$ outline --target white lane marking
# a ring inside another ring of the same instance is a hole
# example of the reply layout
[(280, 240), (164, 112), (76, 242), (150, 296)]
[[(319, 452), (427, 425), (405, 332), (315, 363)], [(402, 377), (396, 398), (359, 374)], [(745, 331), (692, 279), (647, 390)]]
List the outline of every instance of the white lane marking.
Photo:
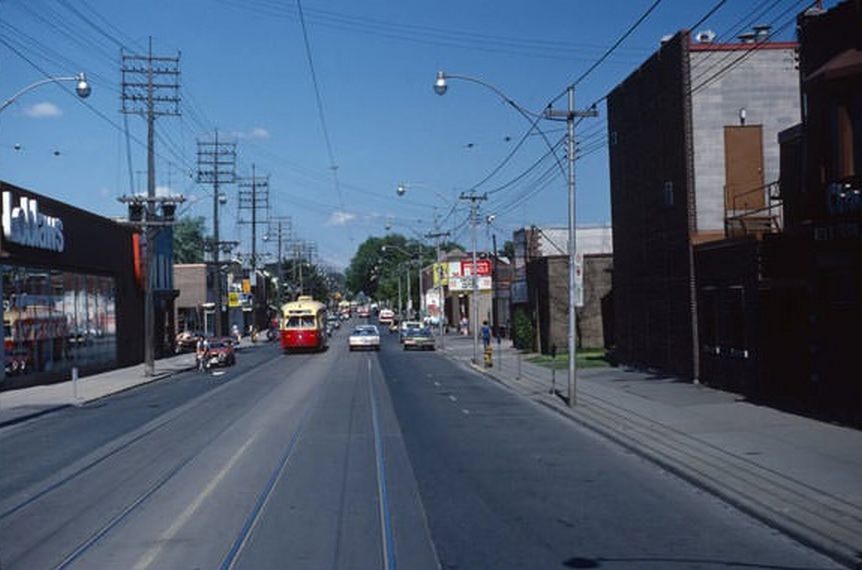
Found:
[(257, 437), (258, 431), (240, 447), (218, 473), (204, 488), (198, 495), (174, 521), (172, 525), (161, 535), (155, 546), (142, 556), (134, 566), (134, 570), (142, 570), (151, 566), (163, 549), (165, 544), (174, 537), (177, 533), (188, 521), (220, 483)]
[(462, 408), (461, 411), (463, 414), (468, 415), (470, 414), (470, 411), (468, 409)]
[(449, 395), (449, 399), (453, 402), (456, 402), (457, 400), (457, 398), (455, 396), (451, 395)]
[(211, 375), (215, 377), (220, 376), (225, 374), (225, 371), (213, 371)]
[(442, 385), (439, 382), (435, 381), (434, 380), (434, 384), (436, 387), (440, 387)]

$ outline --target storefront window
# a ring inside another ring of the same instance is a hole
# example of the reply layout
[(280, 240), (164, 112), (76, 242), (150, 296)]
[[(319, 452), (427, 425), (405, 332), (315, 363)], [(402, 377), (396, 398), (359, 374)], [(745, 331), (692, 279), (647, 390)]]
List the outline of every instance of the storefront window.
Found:
[(2, 278), (5, 363), (7, 376), (67, 371), (76, 366), (83, 368), (107, 365), (117, 362), (115, 287), (114, 278), (6, 265), (0, 267)]

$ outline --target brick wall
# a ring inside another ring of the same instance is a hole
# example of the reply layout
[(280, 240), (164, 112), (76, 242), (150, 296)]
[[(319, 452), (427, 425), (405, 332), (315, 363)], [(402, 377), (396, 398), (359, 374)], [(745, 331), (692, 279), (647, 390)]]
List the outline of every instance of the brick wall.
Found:
[(688, 35), (679, 33), (610, 93), (608, 100), (608, 123), (614, 262), (613, 276), (615, 357), (622, 362), (647, 367), (654, 367), (685, 376), (692, 376), (694, 368), (692, 345), (693, 330), (690, 285), (689, 217), (694, 206), (691, 200), (689, 114), (687, 100), (688, 78), (687, 57)]

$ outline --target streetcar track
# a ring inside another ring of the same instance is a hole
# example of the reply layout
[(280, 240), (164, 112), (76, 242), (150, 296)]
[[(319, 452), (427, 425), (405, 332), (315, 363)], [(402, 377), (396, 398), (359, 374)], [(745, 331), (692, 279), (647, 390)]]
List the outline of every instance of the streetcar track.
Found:
[[(147, 500), (180, 472), (186, 466), (208, 449), (214, 442), (233, 426), (235, 422), (226, 422), (224, 426), (209, 438), (192, 453), (173, 467), (121, 511), (86, 540), (76, 547), (56, 568), (62, 570), (67, 568), (76, 561), (108, 534)], [(302, 369), (312, 358), (306, 357), (298, 366), (289, 372), (285, 378), (292, 376)], [(283, 359), (277, 358), (265, 362), (258, 366), (244, 373), (243, 376), (266, 365), (279, 363)], [(295, 443), (307, 417), (312, 408), (309, 408), (291, 442)], [(272, 388), (267, 392), (267, 396), (279, 387), (281, 383), (273, 383)], [(266, 399), (266, 395), (258, 400)]]
[(344, 513), (346, 508), (347, 488), (347, 482), (351, 464), (351, 446), (356, 404), (359, 391), (359, 382), (361, 374), (361, 368), (357, 367), (355, 370), (356, 374), (354, 378), (353, 385), (348, 422), (348, 433), (345, 445), (345, 463), (342, 475), (338, 517), (335, 541), (335, 549), (333, 559), (333, 568), (338, 568), (345, 520)]
[(385, 459), (375, 394), (373, 383), (372, 366), (370, 357), (368, 362), (368, 386), (371, 406), (372, 426), (376, 464), (376, 472), (378, 491), (378, 502), (381, 530), (381, 538), (384, 570), (397, 570), (397, 564), (394, 541), (392, 532), (391, 517), (389, 506), (388, 491), (386, 482)]
[[(279, 461), (259, 494), (254, 506), (244, 522), (237, 536), (234, 540), (228, 552), (220, 565), (220, 570), (229, 570), (235, 567), (240, 555), (249, 541), (260, 519), (269, 500), (272, 496), (278, 483), (288, 467), (288, 463), (299, 440), (307, 425), (312, 413), (317, 406), (317, 400), (321, 400), (324, 389), (319, 389), (317, 393), (315, 402), (309, 404)], [(332, 381), (332, 376), (327, 376), (327, 383)]]
[[(21, 502), (0, 513), (0, 522), (10, 516), (27, 507), (78, 478), (105, 461), (130, 448), (161, 429), (184, 417), (181, 412), (188, 408), (201, 403), (201, 401), (217, 395), (233, 383), (247, 376), (263, 367), (281, 361), (277, 358), (259, 363), (234, 378), (228, 383), (223, 384), (215, 389), (203, 393), (191, 400), (169, 412), (170, 416), (145, 431), (90, 462)], [(305, 359), (296, 370), (302, 367), (309, 359)]]

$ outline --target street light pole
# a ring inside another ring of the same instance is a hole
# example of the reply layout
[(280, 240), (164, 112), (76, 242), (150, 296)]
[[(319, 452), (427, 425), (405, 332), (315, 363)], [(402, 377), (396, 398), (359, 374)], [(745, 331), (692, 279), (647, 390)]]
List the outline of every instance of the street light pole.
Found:
[(14, 94), (0, 105), (0, 113), (4, 110), (18, 99), (22, 95), (42, 85), (50, 83), (58, 83), (62, 81), (73, 81), (77, 82), (76, 89), (76, 94), (83, 99), (88, 97), (91, 92), (91, 88), (86, 79), (86, 75), (82, 72), (77, 75), (73, 76), (50, 77), (39, 80), (24, 87)]
[[(63, 77), (49, 77), (30, 84), (21, 89), (0, 105), (0, 113), (13, 103), (22, 95), (39, 86), (49, 83), (55, 83), (61, 81), (77, 81), (76, 90), (77, 95), (82, 98), (86, 98), (90, 95), (91, 89), (86, 80), (85, 74), (82, 72), (75, 76)], [(5, 360), (5, 346), (0, 344), (0, 359)], [(5, 367), (0, 368), (0, 381), (5, 380)]]
[[(434, 92), (441, 96), (447, 92), (449, 79), (457, 79), (479, 84), (491, 90), (516, 110), (535, 127), (535, 122), (529, 117), (542, 118), (553, 120), (565, 120), (567, 124), (567, 152), (568, 166), (567, 179), (568, 201), (568, 257), (569, 265), (568, 286), (569, 290), (568, 311), (568, 348), (569, 352), (568, 381), (568, 405), (574, 407), (576, 400), (576, 324), (577, 283), (576, 250), (575, 151), (575, 118), (597, 117), (597, 112), (594, 105), (588, 109), (581, 111), (575, 110), (574, 85), (569, 85), (566, 90), (567, 100), (567, 111), (555, 111), (549, 106), (541, 115), (529, 112), (494, 86), (481, 80), (467, 76), (448, 74), (438, 70), (434, 86)], [(553, 147), (545, 135), (539, 131), (546, 143), (552, 150)]]

